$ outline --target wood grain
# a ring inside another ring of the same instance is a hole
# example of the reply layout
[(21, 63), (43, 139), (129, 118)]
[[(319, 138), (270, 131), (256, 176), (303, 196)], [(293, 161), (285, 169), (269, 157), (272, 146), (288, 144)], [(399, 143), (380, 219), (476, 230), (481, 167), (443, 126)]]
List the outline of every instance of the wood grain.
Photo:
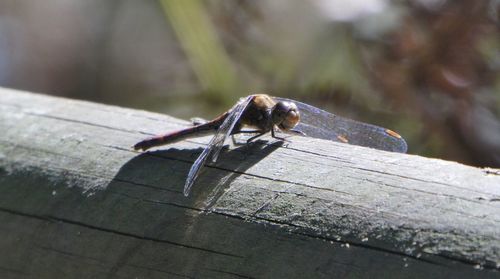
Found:
[(284, 143), (267, 138), (249, 146), (241, 146), (225, 150), (216, 164), (207, 166), (198, 179), (189, 198), (183, 197), (182, 188), (189, 168), (210, 137), (188, 140), (142, 153), (133, 151), (131, 146), (145, 137), (185, 127), (190, 123), (164, 115), (86, 102), (51, 97), (0, 88), (0, 226), (0, 277), (5, 278), (137, 278), (328, 278), (351, 277), (390, 278), (498, 278), (500, 269), (500, 170), (474, 168), (456, 163), (411, 155), (391, 153), (351, 145), (293, 136)]

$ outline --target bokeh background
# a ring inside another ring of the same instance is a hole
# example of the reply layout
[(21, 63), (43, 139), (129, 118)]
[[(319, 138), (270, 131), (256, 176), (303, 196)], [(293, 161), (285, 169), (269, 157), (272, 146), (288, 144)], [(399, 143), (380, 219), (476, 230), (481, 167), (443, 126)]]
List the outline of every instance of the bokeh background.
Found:
[(457, 161), (470, 165), (500, 167), (500, 162), (500, 1), (496, 0), (407, 0), (310, 0), (151, 0), (147, 1), (125, 0), (0, 0), (0, 86), (161, 112), (187, 119), (193, 116), (210, 118), (227, 109), (240, 97), (259, 92), (292, 98), (318, 106), (334, 113), (396, 130), (408, 140), (409, 153)]

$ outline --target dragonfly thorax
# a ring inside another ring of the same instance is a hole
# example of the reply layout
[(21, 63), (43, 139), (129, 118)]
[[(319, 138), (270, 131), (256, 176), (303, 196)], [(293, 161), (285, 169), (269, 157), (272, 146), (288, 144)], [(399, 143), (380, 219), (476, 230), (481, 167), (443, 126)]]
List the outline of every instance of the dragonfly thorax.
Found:
[(271, 113), (272, 120), (274, 125), (277, 125), (280, 129), (285, 130), (289, 130), (295, 127), (298, 123), (300, 119), (299, 111), (295, 103), (291, 102), (282, 101), (278, 101), (274, 106)]

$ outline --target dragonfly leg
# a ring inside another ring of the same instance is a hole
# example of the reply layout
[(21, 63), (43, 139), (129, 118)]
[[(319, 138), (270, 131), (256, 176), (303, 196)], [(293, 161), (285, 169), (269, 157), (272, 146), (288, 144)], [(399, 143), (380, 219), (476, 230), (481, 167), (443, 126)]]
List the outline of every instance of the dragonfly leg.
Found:
[(271, 136), (276, 139), (286, 142), (289, 142), (289, 140), (285, 139), (286, 138), (276, 136), (275, 134), (275, 130), (273, 128), (271, 131)]
[(251, 143), (254, 140), (266, 134), (268, 132), (263, 132), (259, 131), (258, 134), (252, 137), (247, 140), (247, 144)]
[(290, 132), (291, 132), (302, 135), (303, 136), (307, 136), (307, 134), (299, 130), (291, 129)]
[(237, 142), (234, 136), (235, 135), (231, 135), (231, 139), (234, 146), (240, 145), (241, 144)]
[(244, 143), (236, 141), (235, 136), (237, 134), (259, 134), (262, 132), (259, 130), (241, 130), (231, 135), (231, 138), (234, 145), (242, 145), (248, 143), (248, 141)]

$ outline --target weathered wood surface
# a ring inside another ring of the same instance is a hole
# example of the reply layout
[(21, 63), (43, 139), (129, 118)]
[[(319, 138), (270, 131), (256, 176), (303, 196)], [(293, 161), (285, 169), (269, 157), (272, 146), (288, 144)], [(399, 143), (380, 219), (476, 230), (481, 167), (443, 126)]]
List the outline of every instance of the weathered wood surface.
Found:
[[(190, 123), (159, 114), (0, 89), (0, 246), (0, 278), (177, 278), (328, 278), (351, 277), (390, 278), (412, 277), (417, 278), (500, 278), (500, 170), (479, 169), (451, 162), (292, 136), (289, 143), (281, 145), (272, 140), (251, 145), (246, 153), (241, 147), (222, 153), (218, 164), (205, 168), (188, 199), (181, 194), (184, 180), (191, 165), (209, 138), (193, 139), (142, 154), (134, 151), (129, 147), (146, 136), (184, 127)], [(222, 194), (207, 202), (218, 188)]]

